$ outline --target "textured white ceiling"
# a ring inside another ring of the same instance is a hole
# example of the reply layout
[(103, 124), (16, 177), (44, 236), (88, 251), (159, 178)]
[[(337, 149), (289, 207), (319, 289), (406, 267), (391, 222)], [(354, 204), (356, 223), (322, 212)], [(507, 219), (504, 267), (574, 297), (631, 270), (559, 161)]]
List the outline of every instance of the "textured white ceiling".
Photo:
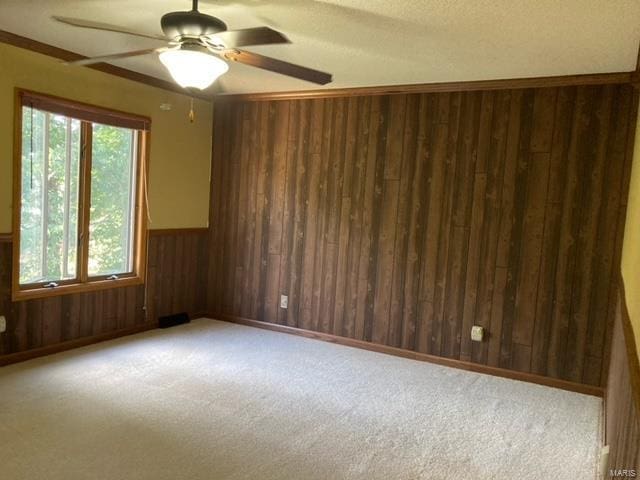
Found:
[[(324, 88), (421, 83), (629, 71), (635, 69), (640, 35), (640, 0), (404, 0), (201, 0), (200, 11), (222, 18), (232, 29), (267, 25), (284, 32), (294, 43), (287, 45), (248, 48), (256, 52), (333, 73), (335, 81)], [(153, 41), (126, 35), (74, 28), (51, 20), (51, 15), (71, 16), (121, 25), (150, 33), (161, 33), (159, 23), (162, 13), (190, 9), (191, 0), (0, 0), (0, 29), (90, 56), (139, 49), (160, 44)], [(316, 85), (233, 63), (229, 72), (219, 80), (222, 91), (235, 93), (315, 89)], [(119, 66), (168, 80), (169, 76), (155, 55), (113, 62)]]

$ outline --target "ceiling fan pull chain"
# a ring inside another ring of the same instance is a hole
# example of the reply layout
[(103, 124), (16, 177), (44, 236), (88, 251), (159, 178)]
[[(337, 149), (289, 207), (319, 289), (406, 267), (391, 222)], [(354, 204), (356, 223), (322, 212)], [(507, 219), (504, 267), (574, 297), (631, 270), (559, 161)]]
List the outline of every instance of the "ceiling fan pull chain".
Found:
[(189, 117), (190, 123), (194, 123), (195, 118), (194, 105), (193, 107), (194, 103), (193, 97), (191, 97), (190, 102), (190, 108)]

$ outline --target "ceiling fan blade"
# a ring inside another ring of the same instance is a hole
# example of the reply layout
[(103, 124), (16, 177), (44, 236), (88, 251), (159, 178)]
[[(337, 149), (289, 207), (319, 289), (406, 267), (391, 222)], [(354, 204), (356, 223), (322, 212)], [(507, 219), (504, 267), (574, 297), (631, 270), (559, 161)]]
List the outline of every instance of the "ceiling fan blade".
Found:
[(221, 54), (227, 59), (266, 70), (318, 84), (323, 85), (330, 83), (332, 80), (332, 75), (327, 73), (261, 55), (246, 51), (233, 49), (225, 51)]
[(167, 41), (167, 38), (161, 35), (158, 35), (141, 33), (122, 27), (105, 23), (91, 21), (82, 19), (60, 16), (53, 16), (52, 18), (62, 23), (78, 27), (127, 34), (156, 40)]
[(69, 62), (65, 62), (65, 64), (70, 65), (82, 66), (83, 65), (88, 65), (126, 58), (144, 55), (156, 52), (164, 51), (164, 48), (159, 48), (157, 49), (147, 49), (127, 52), (107, 55), (87, 58)]
[(231, 48), (248, 46), (253, 45), (280, 44), (287, 43), (291, 43), (289, 39), (283, 34), (268, 27), (251, 28), (236, 30), (229, 30), (209, 36), (214, 39), (218, 38), (223, 41), (226, 46)]

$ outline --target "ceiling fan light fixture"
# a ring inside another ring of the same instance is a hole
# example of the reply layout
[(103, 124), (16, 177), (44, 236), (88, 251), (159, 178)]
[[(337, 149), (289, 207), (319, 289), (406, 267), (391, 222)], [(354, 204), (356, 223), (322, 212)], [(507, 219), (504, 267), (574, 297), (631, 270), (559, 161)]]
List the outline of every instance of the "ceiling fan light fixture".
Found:
[(163, 64), (177, 83), (184, 88), (196, 88), (201, 90), (210, 86), (215, 80), (228, 71), (229, 67), (226, 62), (208, 51), (205, 47), (198, 45), (183, 44), (177, 49), (168, 50), (159, 54), (159, 58)]

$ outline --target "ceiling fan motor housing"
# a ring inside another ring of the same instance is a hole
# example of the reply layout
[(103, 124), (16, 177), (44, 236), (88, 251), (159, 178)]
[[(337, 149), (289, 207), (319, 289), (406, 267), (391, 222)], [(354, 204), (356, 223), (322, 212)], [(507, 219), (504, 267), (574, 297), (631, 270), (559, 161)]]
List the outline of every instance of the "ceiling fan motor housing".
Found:
[(218, 18), (191, 10), (193, 11), (183, 11), (167, 13), (161, 19), (161, 29), (168, 38), (175, 39), (182, 37), (199, 37), (203, 35), (212, 35), (227, 30), (227, 25)]

